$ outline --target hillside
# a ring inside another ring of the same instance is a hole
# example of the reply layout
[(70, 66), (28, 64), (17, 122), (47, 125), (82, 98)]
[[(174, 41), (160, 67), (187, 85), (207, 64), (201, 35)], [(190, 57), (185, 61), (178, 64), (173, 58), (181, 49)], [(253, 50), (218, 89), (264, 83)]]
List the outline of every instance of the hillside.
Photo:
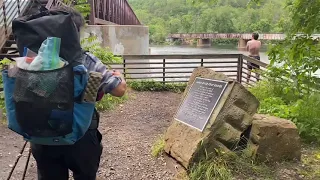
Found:
[(287, 27), (289, 22), (287, 13), (284, 9), (285, 5), (285, 0), (268, 0), (258, 6), (257, 5), (249, 7), (247, 4), (248, 0), (220, 0), (216, 3), (203, 3), (193, 4), (189, 3), (185, 0), (129, 0), (129, 2), (142, 23), (149, 26), (150, 30), (150, 37), (151, 43), (161, 43), (165, 41), (165, 37), (170, 33), (212, 32), (227, 33), (258, 32), (263, 33), (274, 32), (284, 32)]

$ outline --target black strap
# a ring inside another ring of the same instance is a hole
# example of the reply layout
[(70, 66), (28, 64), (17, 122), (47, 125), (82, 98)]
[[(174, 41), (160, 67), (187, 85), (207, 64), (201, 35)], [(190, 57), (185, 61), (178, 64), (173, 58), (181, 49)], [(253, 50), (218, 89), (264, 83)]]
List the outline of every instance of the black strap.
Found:
[(94, 112), (92, 118), (91, 125), (90, 123), (89, 129), (97, 129), (99, 127), (100, 115), (96, 108), (94, 108)]

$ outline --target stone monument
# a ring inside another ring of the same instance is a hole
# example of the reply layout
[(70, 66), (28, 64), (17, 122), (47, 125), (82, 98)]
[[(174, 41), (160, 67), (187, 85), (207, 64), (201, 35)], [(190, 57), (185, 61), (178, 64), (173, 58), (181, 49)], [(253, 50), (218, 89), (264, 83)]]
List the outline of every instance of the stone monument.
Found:
[(206, 68), (196, 68), (191, 75), (188, 85), (184, 93), (182, 101), (172, 124), (167, 130), (165, 134), (165, 152), (181, 163), (185, 168), (189, 168), (192, 164), (197, 162), (203, 158), (214, 155), (217, 149), (225, 151), (233, 151), (237, 147), (241, 137), (252, 124), (253, 116), (256, 112), (260, 102), (244, 87), (239, 83), (229, 78), (225, 75)]

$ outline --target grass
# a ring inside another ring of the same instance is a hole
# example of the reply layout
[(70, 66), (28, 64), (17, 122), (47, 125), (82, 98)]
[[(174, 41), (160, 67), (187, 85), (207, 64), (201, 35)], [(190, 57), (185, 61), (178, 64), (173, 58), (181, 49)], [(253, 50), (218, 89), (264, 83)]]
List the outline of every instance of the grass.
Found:
[(203, 161), (192, 167), (190, 171), (189, 178), (191, 180), (214, 180), (212, 179), (219, 180), (227, 180), (232, 179), (232, 175), (231, 171), (228, 167), (227, 161), (225, 159), (221, 158), (214, 158), (214, 159), (207, 161)]
[(305, 154), (302, 155), (302, 161), (301, 159), (302, 164), (300, 168), (299, 167), (298, 172), (303, 178), (312, 180), (315, 179), (320, 179), (320, 148), (318, 147), (312, 147), (308, 146), (308, 147), (304, 149)]
[(158, 138), (153, 145), (151, 149), (152, 152), (151, 153), (153, 157), (158, 157), (162, 155), (164, 151), (164, 149), (165, 143), (164, 138), (163, 136), (159, 136)]
[(96, 105), (97, 110), (101, 112), (108, 110), (114, 109), (116, 106), (122, 103), (123, 103), (129, 98), (127, 94), (126, 94), (122, 97), (116, 97), (109, 95), (111, 94), (106, 94)]
[(251, 157), (251, 153), (246, 150), (245, 149), (242, 153), (238, 154), (232, 152), (228, 153), (219, 152), (218, 155), (212, 158), (201, 161), (193, 166), (192, 167), (189, 172), (189, 180), (213, 180), (211, 179), (219, 180), (230, 180), (235, 178), (238, 179), (245, 177), (245, 179), (250, 179), (248, 178), (256, 179), (260, 178), (265, 179), (273, 179), (274, 169), (272, 166), (268, 166), (261, 162), (256, 161)]
[(291, 161), (287, 161), (276, 163), (269, 163), (269, 164), (255, 160), (251, 155), (251, 153), (247, 150), (237, 154), (233, 152), (227, 153), (219, 152), (217, 157), (208, 158), (194, 165), (187, 171), (181, 171), (176, 175), (175, 180), (235, 180), (233, 179), (242, 180), (266, 180), (289, 179), (297, 179), (298, 176), (301, 179), (311, 180), (320, 179), (320, 146), (312, 146), (304, 144), (303, 147), (303, 153), (301, 162)]

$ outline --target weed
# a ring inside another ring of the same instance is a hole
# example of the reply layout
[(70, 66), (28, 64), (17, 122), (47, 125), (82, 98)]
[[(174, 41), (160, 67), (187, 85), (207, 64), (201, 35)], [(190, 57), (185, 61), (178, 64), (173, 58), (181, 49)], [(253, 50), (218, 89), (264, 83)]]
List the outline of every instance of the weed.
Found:
[(184, 170), (182, 170), (178, 172), (173, 179), (176, 180), (190, 180), (189, 176), (188, 178), (188, 173)]
[(320, 179), (320, 151), (319, 147), (316, 148), (312, 147), (308, 147), (309, 154), (307, 155), (302, 156), (302, 165), (301, 169), (298, 170), (299, 174), (306, 179)]
[(164, 137), (162, 136), (160, 136), (153, 145), (151, 151), (152, 149), (152, 156), (154, 157), (158, 157), (164, 152), (164, 148), (165, 144)]
[(218, 157), (217, 157), (210, 160), (202, 161), (192, 167), (189, 174), (189, 179), (192, 180), (210, 180), (214, 179), (219, 180), (228, 180), (232, 179), (232, 175), (231, 171), (228, 167), (227, 161), (225, 159)]
[(115, 106), (124, 102), (128, 99), (128, 95), (127, 94), (122, 97), (115, 97), (108, 94), (107, 94), (97, 103), (96, 107), (98, 111), (101, 111), (110, 110), (114, 108), (115, 108)]

